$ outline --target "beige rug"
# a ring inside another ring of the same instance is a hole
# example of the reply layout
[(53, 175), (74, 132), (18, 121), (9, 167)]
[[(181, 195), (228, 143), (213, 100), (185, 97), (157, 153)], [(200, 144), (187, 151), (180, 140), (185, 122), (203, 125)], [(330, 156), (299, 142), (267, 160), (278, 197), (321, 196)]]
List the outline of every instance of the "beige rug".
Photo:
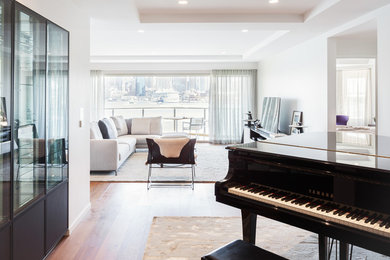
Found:
[[(228, 153), (224, 145), (213, 145), (205, 143), (198, 143), (196, 146), (197, 161), (195, 181), (202, 182), (217, 181), (222, 179), (226, 176), (228, 169)], [(116, 177), (114, 172), (91, 172), (91, 181), (107, 181), (111, 182), (116, 181), (120, 182), (127, 181), (147, 181), (148, 167), (145, 163), (147, 158), (147, 151), (145, 150), (137, 150), (120, 168)], [(191, 169), (167, 169), (153, 169), (152, 176), (154, 180), (169, 180), (189, 181), (191, 178)]]
[[(200, 259), (200, 257), (236, 239), (241, 239), (242, 235), (241, 228), (241, 218), (235, 217), (155, 217), (152, 224), (144, 255), (144, 260), (158, 260), (162, 259), (173, 260), (185, 260)], [(256, 245), (289, 259), (318, 259), (317, 235), (313, 233), (258, 216), (257, 233)], [(370, 252), (360, 248), (354, 247), (353, 259), (390, 259), (381, 255)], [(332, 254), (334, 259), (335, 251)]]

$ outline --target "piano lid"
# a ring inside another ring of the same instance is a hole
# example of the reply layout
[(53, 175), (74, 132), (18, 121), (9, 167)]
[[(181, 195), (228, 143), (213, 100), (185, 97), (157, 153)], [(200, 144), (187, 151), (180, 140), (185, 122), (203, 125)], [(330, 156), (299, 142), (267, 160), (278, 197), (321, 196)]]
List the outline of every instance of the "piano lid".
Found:
[(381, 169), (390, 171), (390, 137), (381, 136), (365, 133), (343, 132), (313, 132), (260, 141), (247, 144), (228, 147), (232, 149), (240, 149), (277, 154), (295, 157), (300, 157), (310, 159), (365, 167)]

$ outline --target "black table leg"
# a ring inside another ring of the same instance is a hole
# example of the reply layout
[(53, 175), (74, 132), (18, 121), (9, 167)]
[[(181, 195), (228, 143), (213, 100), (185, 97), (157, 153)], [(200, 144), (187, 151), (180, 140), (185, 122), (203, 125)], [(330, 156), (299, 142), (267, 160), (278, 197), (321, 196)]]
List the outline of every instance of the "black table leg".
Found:
[(340, 255), (339, 259), (342, 260), (348, 260), (349, 258), (349, 244), (340, 241)]
[(256, 236), (256, 227), (257, 215), (247, 210), (243, 210), (242, 208), (241, 212), (242, 218), (243, 239), (243, 240), (252, 244), (255, 244)]
[(326, 236), (319, 234), (318, 237), (319, 255), (319, 260), (328, 260), (329, 253), (328, 250), (329, 250), (328, 245), (328, 238)]

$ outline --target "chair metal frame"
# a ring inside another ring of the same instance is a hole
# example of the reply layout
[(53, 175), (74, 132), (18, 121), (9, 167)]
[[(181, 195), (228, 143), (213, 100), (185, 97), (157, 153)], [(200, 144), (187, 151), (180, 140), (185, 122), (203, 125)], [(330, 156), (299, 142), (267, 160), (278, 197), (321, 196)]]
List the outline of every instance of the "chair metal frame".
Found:
[[(148, 191), (151, 187), (173, 187), (173, 185), (168, 184), (171, 183), (179, 183), (179, 181), (174, 181), (176, 180), (170, 181), (152, 181), (151, 178), (152, 169), (155, 168), (179, 168), (183, 169), (186, 168), (191, 169), (191, 176), (192, 178), (190, 184), (186, 185), (185, 184), (177, 185), (175, 186), (180, 187), (191, 187), (192, 190), (194, 190), (194, 185), (195, 169), (195, 165), (191, 165), (190, 167), (181, 166), (165, 166), (167, 165), (157, 167), (153, 167), (152, 164), (149, 164), (148, 176), (147, 187)], [(181, 180), (180, 183), (183, 183)]]
[[(171, 187), (174, 185), (169, 185), (169, 183), (176, 183), (180, 182), (176, 180), (170, 181), (152, 181), (151, 177), (153, 168), (191, 168), (191, 183), (188, 185), (184, 185), (182, 184), (177, 186), (184, 187), (190, 187), (194, 190), (195, 164), (195, 156), (194, 154), (196, 139), (189, 139), (189, 142), (183, 147), (179, 157), (177, 158), (167, 158), (161, 155), (159, 146), (155, 143), (153, 139), (147, 138), (148, 152), (148, 156), (146, 164), (149, 164), (148, 174), (147, 187), (148, 191), (151, 187)], [(158, 167), (152, 165), (159, 165)], [(185, 166), (189, 164), (191, 166)], [(181, 180), (180, 183), (184, 183)]]

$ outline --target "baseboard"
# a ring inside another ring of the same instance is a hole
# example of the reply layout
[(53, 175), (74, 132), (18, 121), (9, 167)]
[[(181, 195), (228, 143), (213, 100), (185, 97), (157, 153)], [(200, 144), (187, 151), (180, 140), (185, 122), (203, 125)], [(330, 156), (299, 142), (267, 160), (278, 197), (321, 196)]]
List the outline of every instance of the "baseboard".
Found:
[(86, 206), (80, 213), (72, 224), (71, 223), (65, 235), (67, 236), (71, 235), (71, 234), (77, 227), (83, 219), (88, 212), (90, 211), (91, 207), (91, 203), (88, 203)]

